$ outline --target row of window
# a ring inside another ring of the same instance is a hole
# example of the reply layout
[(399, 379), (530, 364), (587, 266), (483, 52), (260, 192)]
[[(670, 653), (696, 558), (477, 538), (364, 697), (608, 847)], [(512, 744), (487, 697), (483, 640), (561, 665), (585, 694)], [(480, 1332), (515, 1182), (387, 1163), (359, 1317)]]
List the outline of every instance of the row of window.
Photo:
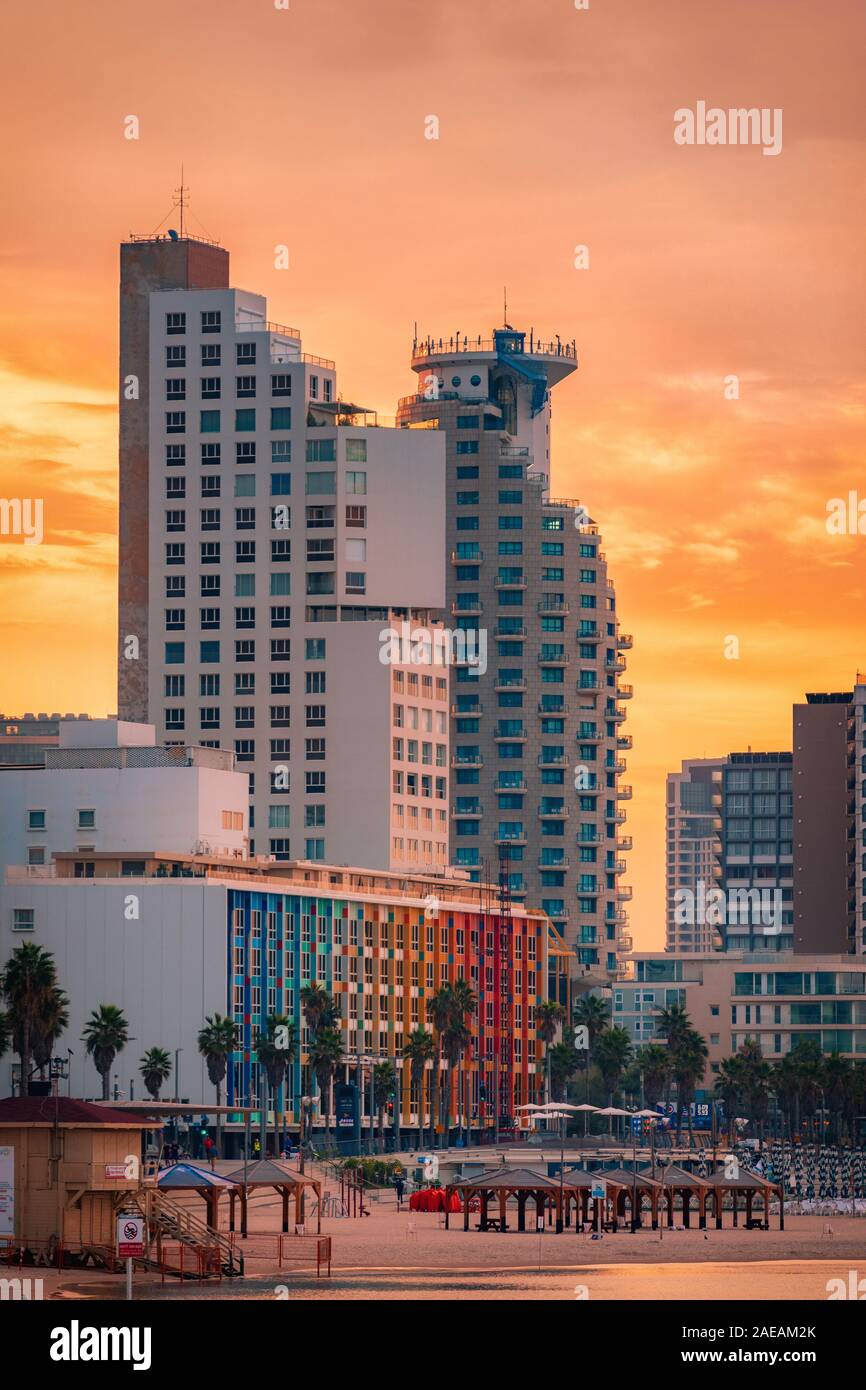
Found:
[[(170, 377), (165, 379), (165, 395), (168, 402), (186, 401), (187, 392), (187, 377)], [(222, 391), (222, 378), (218, 376), (207, 376), (199, 378), (199, 394), (202, 399), (220, 399)], [(253, 375), (244, 375), (235, 377), (235, 395), (239, 398), (255, 398), (257, 394), (257, 378)], [(270, 394), (274, 397), (289, 397), (292, 393), (291, 377), (286, 374), (272, 374), (270, 380)]]
[[(336, 593), (336, 576), (334, 571), (308, 571), (305, 576), (305, 592), (312, 595)], [(336, 563), (336, 557), (332, 542), (325, 540), (316, 541), (308, 539), (306, 549), (306, 563)], [(223, 563), (222, 542), (199, 542), (199, 564), (217, 566)], [(256, 540), (235, 541), (234, 564), (257, 564), (258, 555)], [(165, 562), (167, 566), (181, 566), (186, 564), (186, 542), (167, 542), (165, 546)], [(270, 542), (270, 563), (292, 563), (290, 539), (279, 539)], [(366, 575), (362, 572), (351, 570), (345, 573), (345, 588), (347, 593), (362, 594), (366, 593)], [(359, 545), (347, 551), (347, 560), (364, 560), (366, 555)], [(166, 575), (166, 594), (178, 594), (182, 588), (169, 583), (170, 577)], [(202, 596), (219, 594), (219, 585), (202, 587)], [(275, 590), (271, 592), (288, 592), (288, 590)], [(240, 594), (236, 583), (235, 594)]]
[[(43, 832), (47, 830), (47, 811), (43, 809), (31, 809), (26, 812), (26, 824), (28, 831)], [(80, 831), (94, 830), (96, 826), (96, 810), (91, 808), (76, 809), (75, 816), (76, 828)]]

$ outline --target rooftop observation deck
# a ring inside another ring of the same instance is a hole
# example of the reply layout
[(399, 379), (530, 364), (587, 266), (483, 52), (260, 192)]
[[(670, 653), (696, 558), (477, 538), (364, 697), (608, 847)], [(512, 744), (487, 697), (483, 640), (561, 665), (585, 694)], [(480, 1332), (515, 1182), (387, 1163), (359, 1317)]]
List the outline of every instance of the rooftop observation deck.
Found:
[(536, 337), (532, 329), (528, 335), (522, 331), (504, 328), (495, 330), (492, 337), (472, 336), (456, 332), (446, 338), (431, 335), (413, 340), (412, 359), (413, 368), (440, 361), (446, 361), (466, 357), (495, 360), (500, 355), (532, 359), (535, 364), (560, 378), (578, 366), (576, 340), (563, 341), (557, 334), (551, 339)]

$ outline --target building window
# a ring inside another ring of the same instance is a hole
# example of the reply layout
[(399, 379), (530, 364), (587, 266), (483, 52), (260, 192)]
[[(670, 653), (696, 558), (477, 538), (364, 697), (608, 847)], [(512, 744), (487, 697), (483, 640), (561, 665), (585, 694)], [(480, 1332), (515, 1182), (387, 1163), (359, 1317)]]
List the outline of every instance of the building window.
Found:
[(14, 908), (12, 915), (12, 930), (16, 932), (33, 931), (35, 928), (35, 910), (32, 908)]
[(202, 334), (217, 333), (221, 332), (221, 311), (217, 310), (213, 311), (202, 311), (201, 316), (201, 330)]

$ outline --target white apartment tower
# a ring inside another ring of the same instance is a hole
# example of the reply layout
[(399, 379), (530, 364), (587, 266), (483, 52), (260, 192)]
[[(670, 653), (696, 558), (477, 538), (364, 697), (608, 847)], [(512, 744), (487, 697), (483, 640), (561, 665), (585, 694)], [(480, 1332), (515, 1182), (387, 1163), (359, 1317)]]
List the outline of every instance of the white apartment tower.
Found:
[(445, 602), (445, 454), (442, 437), (429, 430), (381, 428), (374, 413), (340, 399), (334, 362), (304, 353), (298, 330), (269, 322), (264, 297), (228, 287), (228, 253), (216, 246), (172, 235), (127, 242), (121, 247), (121, 336), (119, 709), (121, 718), (150, 721), (164, 742), (228, 748), (250, 780), (250, 849), (255, 855), (422, 870), (446, 867), (448, 837), (449, 669), (430, 660), (423, 643), (389, 662), (385, 635), (405, 624), (425, 630)]
[(406, 426), (423, 423), (442, 432), (447, 442), (448, 622), (487, 641), (486, 667), (457, 662), (452, 673), (452, 860), (478, 881), (501, 874), (515, 900), (545, 910), (576, 955), (579, 974), (604, 984), (622, 970), (622, 958), (631, 948), (626, 905), (632, 892), (622, 881), (629, 838), (621, 834), (632, 789), (622, 781), (631, 738), (621, 730), (632, 688), (621, 680), (632, 639), (620, 630), (615, 593), (596, 524), (578, 501), (551, 498), (550, 424), (552, 390), (578, 367), (575, 344), (503, 327), (486, 339), (454, 333), (450, 338), (416, 338), (411, 359), (419, 390), (399, 403), (398, 421)]

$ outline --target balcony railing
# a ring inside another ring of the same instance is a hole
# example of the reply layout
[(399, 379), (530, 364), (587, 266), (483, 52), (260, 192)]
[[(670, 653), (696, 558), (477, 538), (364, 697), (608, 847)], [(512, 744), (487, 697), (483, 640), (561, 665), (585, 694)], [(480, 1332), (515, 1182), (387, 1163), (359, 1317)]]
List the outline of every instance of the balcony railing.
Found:
[(263, 332), (300, 340), (301, 336), (300, 330), (271, 321), (243, 319), (237, 319), (234, 324), (235, 333), (248, 332)]
[(557, 337), (552, 340), (535, 339), (534, 335), (524, 336), (523, 344), (505, 345), (494, 339), (485, 339), (480, 336), (471, 337), (457, 333), (448, 338), (440, 337), (431, 337), (413, 342), (412, 357), (413, 362), (435, 356), (451, 356), (455, 354), (467, 354), (492, 353), (504, 350), (513, 356), (536, 356), (560, 358), (577, 363), (576, 339), (566, 343)]

